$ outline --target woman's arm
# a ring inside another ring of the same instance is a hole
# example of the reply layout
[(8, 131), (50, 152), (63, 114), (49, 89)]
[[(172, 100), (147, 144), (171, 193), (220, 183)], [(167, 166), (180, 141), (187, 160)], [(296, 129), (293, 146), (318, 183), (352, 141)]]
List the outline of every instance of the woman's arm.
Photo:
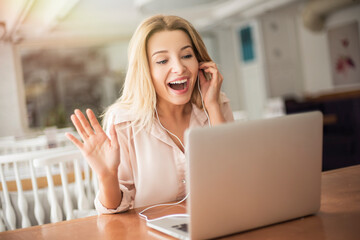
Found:
[[(203, 62), (199, 64), (199, 77), (201, 88), (202, 93), (205, 106), (209, 114), (211, 124), (214, 125), (221, 124), (226, 122), (225, 118), (221, 110), (221, 107), (219, 102), (220, 92), (221, 86), (223, 81), (223, 77), (219, 71), (215, 63), (213, 62)], [(207, 80), (204, 75), (203, 71), (211, 75), (211, 79)]]
[(221, 124), (226, 122), (226, 120), (222, 113), (221, 108), (219, 103), (216, 103), (212, 105), (211, 106), (206, 108), (208, 112), (211, 124), (212, 125), (214, 126), (215, 125)]
[(99, 176), (99, 200), (104, 207), (108, 209), (116, 209), (120, 204), (122, 200), (122, 193), (120, 189), (119, 184), (118, 177), (116, 176), (103, 176), (101, 179)]

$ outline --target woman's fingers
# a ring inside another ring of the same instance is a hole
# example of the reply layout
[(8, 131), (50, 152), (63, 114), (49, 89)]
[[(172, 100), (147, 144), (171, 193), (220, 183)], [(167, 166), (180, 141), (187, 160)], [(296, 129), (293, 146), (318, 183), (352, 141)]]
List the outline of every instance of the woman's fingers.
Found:
[(84, 115), (80, 110), (76, 109), (75, 112), (75, 114), (80, 121), (83, 128), (87, 135), (88, 136), (93, 135), (94, 133), (94, 132), (88, 121)]
[[(204, 71), (198, 75), (200, 75), (200, 82), (202, 87), (201, 89), (204, 95), (204, 101), (207, 108), (209, 104), (217, 103), (219, 97), (221, 85), (222, 85), (223, 77), (219, 71), (216, 64), (213, 62), (201, 62), (199, 65), (200, 72)], [(201, 77), (202, 76), (206, 75), (207, 74), (211, 75), (211, 80), (207, 81), (206, 82), (205, 76), (203, 80)]]
[(81, 138), (85, 141), (86, 138), (88, 138), (88, 135), (84, 129), (80, 121), (76, 115), (74, 114), (72, 114), (71, 117), (72, 122), (75, 127)]
[(215, 63), (211, 63), (212, 62), (208, 63), (205, 63), (200, 65), (199, 68), (206, 72), (211, 72), (211, 73), (215, 72), (219, 72), (217, 67)]
[(209, 73), (212, 75), (212, 80), (214, 79), (221, 82), (223, 81), (223, 78), (218, 69), (216, 64), (213, 62), (201, 62), (199, 65), (199, 69), (203, 70), (204, 72)]
[(66, 137), (75, 144), (78, 148), (82, 150), (84, 145), (83, 144), (82, 142), (75, 137), (70, 133), (66, 132), (68, 133), (65, 133)]
[(86, 112), (87, 115), (91, 125), (97, 134), (98, 133), (103, 132), (103, 130), (97, 119), (95, 115), (91, 109), (87, 109)]
[(205, 68), (212, 67), (217, 69), (217, 65), (213, 62), (201, 62), (199, 65), (200, 68)]

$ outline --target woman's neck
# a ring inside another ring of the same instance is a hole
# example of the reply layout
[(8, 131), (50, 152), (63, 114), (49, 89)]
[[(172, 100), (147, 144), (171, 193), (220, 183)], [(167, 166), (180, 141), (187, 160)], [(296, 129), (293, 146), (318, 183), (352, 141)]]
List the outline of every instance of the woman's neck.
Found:
[(189, 114), (191, 113), (192, 107), (191, 103), (189, 101), (188, 103), (183, 105), (163, 104), (159, 103), (157, 106), (157, 112), (158, 110), (159, 117), (164, 118), (169, 120), (171, 119), (174, 121), (180, 121), (184, 119), (187, 119)]
[(168, 132), (170, 137), (183, 153), (184, 151), (184, 144), (183, 146), (184, 138), (184, 134), (185, 130), (189, 127), (191, 115), (192, 106), (190, 102), (186, 104), (181, 106), (171, 106), (158, 104), (157, 109), (157, 115), (160, 125)]

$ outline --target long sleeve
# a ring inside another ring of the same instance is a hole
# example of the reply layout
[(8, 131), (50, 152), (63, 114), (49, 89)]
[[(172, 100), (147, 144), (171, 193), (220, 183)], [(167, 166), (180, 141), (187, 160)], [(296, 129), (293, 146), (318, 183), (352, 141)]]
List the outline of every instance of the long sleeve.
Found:
[(221, 102), (221, 109), (223, 114), (226, 121), (226, 122), (230, 122), (234, 121), (233, 113), (231, 108), (230, 105), (230, 101), (223, 92), (219, 93), (222, 95), (220, 96)]
[(129, 144), (131, 144), (129, 141), (130, 136), (131, 128), (125, 127), (125, 123), (120, 123), (116, 125), (116, 130), (118, 138), (120, 149), (120, 160), (121, 162), (119, 166), (118, 173), (119, 185), (122, 192), (122, 200), (119, 206), (115, 209), (109, 209), (103, 206), (99, 199), (98, 192), (94, 201), (95, 207), (99, 214), (105, 214), (121, 212), (125, 211), (132, 208), (135, 196), (135, 189), (133, 175), (130, 158), (129, 149)]

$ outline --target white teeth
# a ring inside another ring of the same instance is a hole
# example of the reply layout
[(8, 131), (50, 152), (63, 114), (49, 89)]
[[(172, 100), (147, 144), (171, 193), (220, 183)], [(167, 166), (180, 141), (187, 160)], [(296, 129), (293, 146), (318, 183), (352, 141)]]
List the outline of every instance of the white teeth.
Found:
[(186, 78), (185, 80), (174, 81), (169, 83), (170, 84), (182, 84), (187, 82)]

